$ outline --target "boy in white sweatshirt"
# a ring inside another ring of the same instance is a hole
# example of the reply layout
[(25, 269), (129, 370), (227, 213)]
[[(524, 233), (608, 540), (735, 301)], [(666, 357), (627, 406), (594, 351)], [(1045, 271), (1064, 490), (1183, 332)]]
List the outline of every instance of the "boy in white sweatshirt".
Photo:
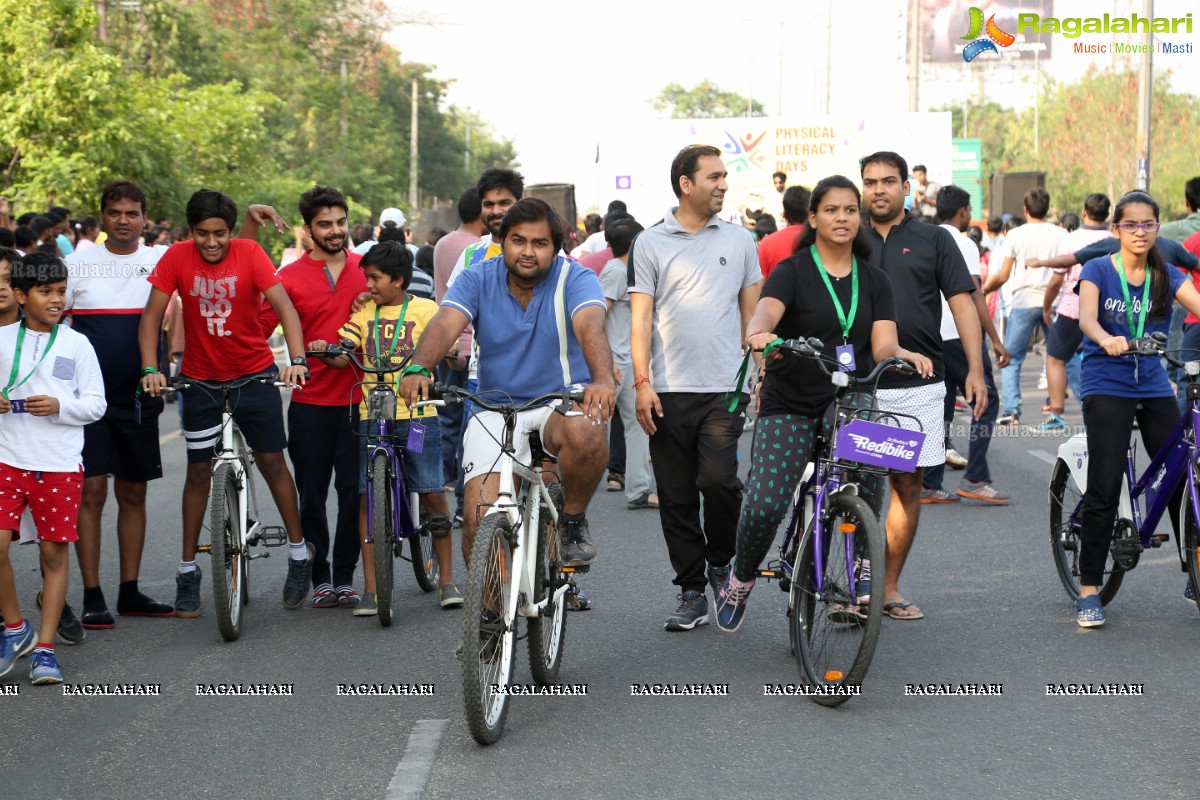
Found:
[[(103, 379), (95, 352), (87, 338), (60, 323), (66, 305), (67, 267), (57, 255), (32, 252), (12, 267), (11, 290), (24, 312), (23, 321), (0, 328), (0, 457), (0, 612), (5, 622), (0, 638), (0, 677), (10, 671), (19, 657), (32, 651), (30, 676), (34, 684), (61, 683), (63, 679), (54, 651), (54, 636), (67, 592), (69, 543), (77, 540), (76, 524), (82, 491), (83, 426), (102, 417), (106, 407)], [(45, 595), (39, 636), (22, 616), (9, 553), (26, 507), (31, 511), (37, 526)]]

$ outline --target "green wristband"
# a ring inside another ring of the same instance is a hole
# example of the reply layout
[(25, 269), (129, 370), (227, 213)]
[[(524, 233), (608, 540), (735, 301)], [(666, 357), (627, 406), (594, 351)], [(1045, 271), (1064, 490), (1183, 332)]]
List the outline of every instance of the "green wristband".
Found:
[(157, 368), (151, 367), (146, 367), (142, 369), (141, 375), (144, 376), (154, 374), (161, 374)]
[(433, 379), (433, 376), (429, 369), (423, 366), (416, 364), (410, 364), (401, 371), (401, 375), (421, 374), (431, 380)]

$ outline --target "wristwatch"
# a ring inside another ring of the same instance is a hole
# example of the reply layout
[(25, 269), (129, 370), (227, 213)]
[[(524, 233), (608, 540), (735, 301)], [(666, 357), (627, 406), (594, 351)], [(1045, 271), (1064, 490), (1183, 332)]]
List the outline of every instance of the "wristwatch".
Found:
[(299, 366), (308, 369), (309, 365), (307, 359), (302, 356), (298, 356), (291, 359), (290, 364), (292, 366)]

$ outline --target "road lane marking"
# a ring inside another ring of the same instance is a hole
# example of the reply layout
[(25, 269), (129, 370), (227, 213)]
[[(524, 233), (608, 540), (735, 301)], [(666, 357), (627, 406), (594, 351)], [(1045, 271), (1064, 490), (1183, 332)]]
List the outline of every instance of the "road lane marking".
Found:
[(1051, 465), (1057, 464), (1057, 456), (1051, 454), (1041, 450), (1031, 449), (1026, 451), (1032, 456)]
[(180, 437), (181, 435), (181, 430), (176, 430), (172, 432), (165, 434), (159, 437), (159, 441), (160, 445), (164, 444), (167, 442)]
[(404, 753), (385, 792), (384, 800), (418, 800), (422, 795), (442, 737), (448, 724), (448, 720), (419, 720), (414, 724)]

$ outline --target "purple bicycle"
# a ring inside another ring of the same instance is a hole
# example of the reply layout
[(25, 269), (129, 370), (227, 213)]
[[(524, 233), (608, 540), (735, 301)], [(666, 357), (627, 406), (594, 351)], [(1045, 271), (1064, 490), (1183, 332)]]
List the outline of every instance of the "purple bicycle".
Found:
[[(344, 356), (365, 375), (372, 375), (376, 379), (359, 383), (367, 393), (367, 541), (373, 545), (379, 622), (383, 627), (390, 626), (393, 616), (394, 558), (403, 558), (404, 542), (410, 542), (410, 557), (417, 583), (425, 593), (434, 591), (438, 585), (440, 566), (433, 546), (431, 533), (420, 517), (420, 507), (416, 493), (407, 490), (402, 469), (400, 451), (393, 443), (392, 433), (395, 420), (397, 398), (394, 382), (388, 382), (388, 376), (396, 374), (399, 367), (388, 365), (382, 368), (368, 366), (351, 347), (331, 344), (326, 351), (308, 351), (307, 356), (332, 358)], [(442, 401), (425, 401), (417, 406), (445, 405)]]
[(804, 694), (820, 705), (836, 706), (859, 694), (877, 643), (883, 612), (883, 592), (871, 592), (871, 572), (884, 570), (886, 541), (876, 513), (859, 494), (859, 482), (864, 474), (886, 475), (891, 470), (914, 471), (925, 433), (899, 427), (899, 417), (916, 420), (905, 415), (882, 412), (873, 407), (874, 388), (886, 370), (915, 371), (911, 363), (895, 357), (879, 362), (866, 378), (857, 378), (823, 355), (820, 339), (778, 341), (775, 349), (789, 356), (815, 359), (837, 389), (827, 426), (817, 434), (812, 460), (795, 493), (792, 511), (785, 525), (778, 558), (757, 574), (763, 578), (779, 580), (780, 589), (789, 592), (788, 616), (791, 647), (806, 685)]

